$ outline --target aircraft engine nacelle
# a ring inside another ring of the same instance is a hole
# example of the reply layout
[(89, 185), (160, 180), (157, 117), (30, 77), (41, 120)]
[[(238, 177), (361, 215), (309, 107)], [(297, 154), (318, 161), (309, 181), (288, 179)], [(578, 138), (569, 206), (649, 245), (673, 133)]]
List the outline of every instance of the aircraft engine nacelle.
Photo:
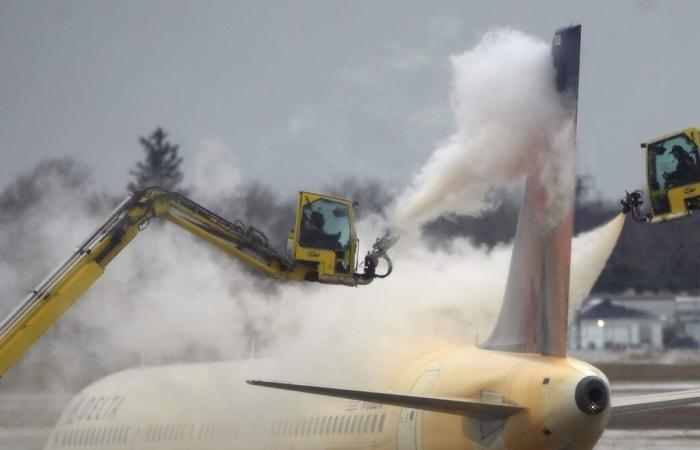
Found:
[[(508, 383), (505, 397), (527, 408), (526, 412), (515, 415), (506, 421), (503, 432), (503, 440), (509, 450), (537, 448), (542, 449), (566, 448), (592, 449), (606, 428), (610, 413), (610, 396), (609, 383), (603, 373), (586, 363), (568, 358), (558, 364), (543, 364), (539, 361), (517, 367), (507, 377), (511, 380), (526, 378), (528, 382)], [(525, 429), (527, 436), (522, 435)]]

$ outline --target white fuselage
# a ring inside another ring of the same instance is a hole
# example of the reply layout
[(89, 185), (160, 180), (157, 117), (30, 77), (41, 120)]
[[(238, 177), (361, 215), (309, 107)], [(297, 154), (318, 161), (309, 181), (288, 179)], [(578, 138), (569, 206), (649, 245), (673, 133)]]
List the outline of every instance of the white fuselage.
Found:
[[(573, 394), (577, 383), (586, 376), (604, 376), (594, 368), (574, 359), (505, 353), (469, 348), (447, 350), (419, 358), (397, 371), (395, 377), (381, 385), (355, 387), (440, 396), (478, 398), (516, 403), (528, 409), (504, 420), (483, 420), (370, 403), (273, 390), (246, 385), (243, 380), (259, 375), (254, 366), (245, 362), (198, 364), (132, 369), (106, 377), (83, 390), (67, 405), (45, 449), (92, 448), (125, 449), (385, 449), (390, 450), (479, 449), (483, 448), (504, 449), (592, 448), (606, 425), (609, 413), (591, 416), (582, 413), (576, 405)], [(270, 374), (270, 367), (259, 369)]]

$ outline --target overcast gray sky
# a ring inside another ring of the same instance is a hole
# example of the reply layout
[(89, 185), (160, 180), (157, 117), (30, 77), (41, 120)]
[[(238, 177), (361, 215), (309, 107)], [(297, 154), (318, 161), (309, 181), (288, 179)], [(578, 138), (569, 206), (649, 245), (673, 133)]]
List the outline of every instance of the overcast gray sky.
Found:
[(643, 182), (643, 159), (638, 143), (656, 135), (699, 124), (697, 97), (700, 2), (684, 1), (467, 1), (441, 2), (408, 0), (379, 2), (301, 1), (188, 1), (0, 1), (0, 183), (1, 187), (45, 157), (70, 155), (92, 167), (97, 184), (115, 193), (125, 189), (133, 163), (143, 156), (136, 139), (162, 124), (190, 165), (205, 141), (216, 141), (239, 166), (244, 179), (265, 182), (280, 190), (314, 189), (346, 175), (383, 178), (398, 186), (403, 186), (441, 140), (454, 129), (449, 107), (450, 55), (470, 49), (489, 28), (509, 26), (550, 41), (555, 28), (573, 23), (583, 24), (582, 65), (579, 116), (579, 171), (593, 174), (603, 195), (613, 198)]

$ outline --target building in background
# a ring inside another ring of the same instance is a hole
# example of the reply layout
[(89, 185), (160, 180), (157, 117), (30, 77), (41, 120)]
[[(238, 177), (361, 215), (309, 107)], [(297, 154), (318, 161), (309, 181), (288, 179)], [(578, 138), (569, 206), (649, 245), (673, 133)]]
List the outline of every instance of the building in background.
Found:
[(700, 297), (682, 296), (676, 297), (676, 318), (679, 330), (686, 336), (692, 338), (696, 344), (700, 342)]
[(663, 337), (664, 321), (654, 313), (617, 304), (608, 298), (604, 299), (591, 299), (578, 311), (570, 333), (570, 345), (571, 349), (592, 350), (624, 350), (632, 348), (646, 348), (654, 350), (660, 350), (664, 348)]

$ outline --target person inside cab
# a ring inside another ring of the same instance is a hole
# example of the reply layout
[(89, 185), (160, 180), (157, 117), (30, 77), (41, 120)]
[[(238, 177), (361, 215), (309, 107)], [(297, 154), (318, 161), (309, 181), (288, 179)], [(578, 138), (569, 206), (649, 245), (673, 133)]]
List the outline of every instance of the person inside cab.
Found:
[(329, 234), (324, 231), (325, 223), (325, 218), (323, 214), (317, 211), (311, 211), (310, 217), (304, 214), (301, 229), (301, 244), (306, 247), (336, 250), (343, 250), (339, 240), (342, 233)]
[(672, 172), (665, 172), (663, 175), (666, 181), (669, 186), (675, 186), (689, 180), (696, 170), (695, 160), (679, 145), (673, 145), (671, 152), (677, 162), (676, 169)]

